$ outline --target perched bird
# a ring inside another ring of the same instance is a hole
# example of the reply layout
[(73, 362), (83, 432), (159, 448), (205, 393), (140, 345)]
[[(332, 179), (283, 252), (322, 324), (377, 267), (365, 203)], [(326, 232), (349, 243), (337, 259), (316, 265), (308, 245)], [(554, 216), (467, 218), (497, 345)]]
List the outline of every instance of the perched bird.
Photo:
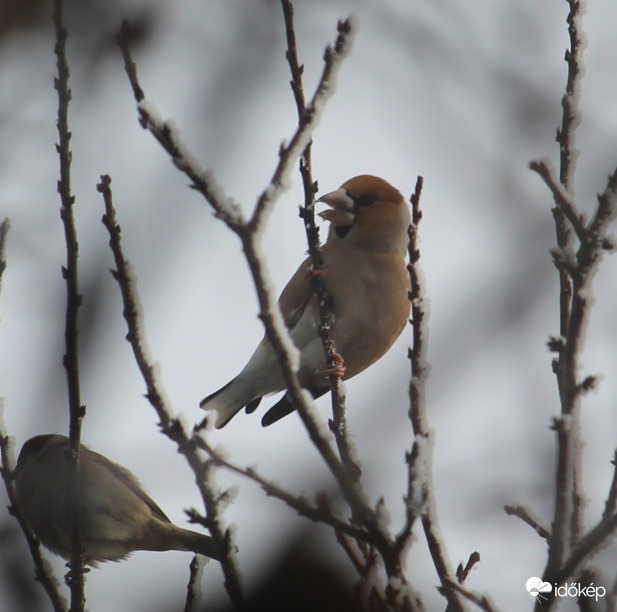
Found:
[[(120, 561), (136, 550), (164, 551), (169, 550), (191, 551), (216, 559), (220, 556), (213, 538), (175, 526), (152, 499), (144, 491), (135, 477), (123, 467), (81, 445), (80, 449), (79, 490), (79, 516), (82, 542), (86, 564), (96, 566), (98, 561)], [(35, 436), (23, 444), (14, 473), (16, 498), (19, 508), (36, 537), (50, 550), (66, 559), (70, 559), (71, 543), (69, 486), (71, 471), (68, 455), (69, 439), (64, 435), (48, 434)]]
[[(334, 372), (346, 380), (363, 371), (386, 353), (405, 327), (410, 312), (409, 279), (406, 262), (410, 216), (408, 205), (401, 194), (383, 179), (368, 175), (360, 175), (347, 181), (337, 190), (323, 196), (318, 200), (332, 207), (318, 214), (330, 223), (328, 238), (322, 249), (324, 268), (312, 272), (310, 258), (303, 262), (285, 287), (279, 299), (279, 305), (292, 339), (300, 352), (299, 382), (316, 398), (329, 391), (328, 375)], [(262, 396), (284, 390), (286, 385), (276, 357), (268, 338), (264, 337), (241, 372), (224, 387), (202, 400), (201, 408), (216, 413), (215, 427), (222, 428), (245, 405), (247, 413), (255, 410)], [(334, 369), (326, 367), (326, 358), (318, 331), (319, 317), (318, 306), (308, 279), (311, 273), (318, 273), (333, 299), (334, 322), (330, 332), (342, 362)], [(292, 412), (294, 408), (287, 394), (262, 418), (262, 425), (267, 426)]]

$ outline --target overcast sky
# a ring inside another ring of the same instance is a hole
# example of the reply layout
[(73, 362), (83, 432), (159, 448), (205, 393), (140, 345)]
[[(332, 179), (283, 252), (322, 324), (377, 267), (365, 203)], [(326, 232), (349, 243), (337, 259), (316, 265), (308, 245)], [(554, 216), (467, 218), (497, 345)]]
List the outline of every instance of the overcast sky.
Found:
[[(296, 2), (297, 38), (309, 93), (321, 72), (324, 46), (335, 39), (337, 19), (354, 12), (360, 29), (314, 138), (314, 173), (324, 194), (358, 173), (379, 174), (409, 196), (419, 173), (425, 177), (421, 247), (430, 305), (429, 417), (436, 434), (433, 465), (439, 515), (453, 565), (477, 549), (483, 558), (466, 583), (471, 589), (489, 594), (502, 610), (532, 609), (524, 582), (544, 569), (546, 545), (527, 525), (503, 512), (504, 503), (522, 503), (551, 523), (555, 443), (549, 424), (560, 408), (546, 340), (558, 332), (558, 283), (548, 250), (555, 245), (550, 193), (526, 166), (531, 159), (547, 157), (557, 166), (556, 136), (566, 75), (567, 3), (558, 0), (326, 1)], [(95, 188), (101, 174), (109, 172), (126, 251), (138, 279), (150, 347), (175, 410), (193, 424), (204, 417), (197, 403), (238, 373), (262, 335), (254, 289), (239, 244), (137, 120), (133, 98), (113, 38), (123, 16), (142, 25), (143, 37), (134, 52), (145, 93), (164, 117), (173, 118), (186, 144), (248, 213), (271, 177), (281, 142), (292, 135), (296, 120), (285, 55), (284, 27), (278, 1), (133, 0), (128, 2), (78, 2), (67, 17), (73, 101), (70, 108), (76, 217), (80, 240), (82, 398), (87, 407), (82, 441), (132, 470), (173, 521), (185, 526), (184, 508), (201, 505), (192, 475), (170, 441), (159, 433), (125, 335), (119, 292), (108, 271), (113, 264), (102, 223), (103, 203)], [(0, 395), (6, 399), (5, 423), (19, 445), (33, 434), (67, 431), (68, 415), (62, 358), (65, 288), (59, 271), (66, 255), (58, 210), (53, 38), (49, 15), (33, 11), (30, 22), (20, 21), (0, 33), (0, 215), (12, 220), (0, 301)], [(407, 415), (410, 328), (380, 362), (347, 384), (349, 421), (364, 468), (366, 490), (373, 500), (384, 495), (395, 531), (404, 517), (405, 455), (412, 441)], [(617, 164), (616, 10), (613, 0), (594, 0), (584, 21), (588, 40), (578, 136), (577, 201), (588, 214)], [(608, 492), (617, 427), (617, 317), (617, 258), (606, 258), (594, 283), (595, 309), (588, 331), (582, 373), (603, 375), (598, 391), (584, 399), (585, 490), (589, 498), (587, 525), (597, 520)], [(254, 415), (239, 414), (225, 429), (208, 434), (239, 464), (252, 465), (291, 490), (310, 492), (330, 484), (327, 473), (295, 414), (265, 430), (259, 425), (263, 407)], [(236, 486), (239, 494), (224, 516), (235, 525), (241, 569), (248, 588), (254, 587), (286, 541), (305, 527), (332, 564), (354, 574), (327, 529), (310, 526), (252, 484), (222, 472), (217, 477), (222, 487)], [(182, 605), (190, 557), (187, 553), (137, 553), (124, 563), (107, 565), (87, 575), (88, 606), (92, 611), (176, 609)], [(262, 243), (273, 281), (280, 291), (305, 254), (306, 242), (297, 209), (303, 198), (298, 174), (291, 189), (276, 206)], [(420, 530), (409, 553), (409, 577), (431, 610), (444, 607)], [(12, 535), (0, 565), (30, 568), (25, 546), (6, 510), (0, 510), (0, 531)], [(209, 603), (224, 595), (220, 569), (212, 562), (202, 578)], [(613, 544), (597, 558), (607, 588), (614, 578), (617, 550)], [(2, 571), (0, 592), (9, 592), (7, 573)], [(317, 402), (325, 421), (329, 399)], [(59, 577), (64, 571), (62, 560), (53, 560)]]

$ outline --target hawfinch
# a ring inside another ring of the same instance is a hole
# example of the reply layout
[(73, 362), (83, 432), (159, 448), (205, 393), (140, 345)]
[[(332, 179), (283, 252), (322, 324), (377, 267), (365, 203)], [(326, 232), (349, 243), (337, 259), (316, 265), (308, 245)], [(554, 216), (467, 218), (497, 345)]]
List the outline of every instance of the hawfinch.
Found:
[[(137, 480), (128, 470), (82, 445), (80, 449), (79, 490), (79, 516), (82, 542), (86, 565), (95, 566), (101, 561), (120, 561), (136, 550), (164, 551), (169, 550), (192, 551), (215, 559), (219, 557), (214, 541), (210, 537), (175, 526), (157, 505), (144, 491)], [(70, 467), (68, 455), (70, 441), (64, 435), (49, 434), (36, 436), (26, 441), (21, 450), (14, 473), (17, 504), (30, 528), (43, 545), (66, 559), (71, 556), (71, 540), (69, 495)]]
[[(318, 214), (330, 223), (328, 238), (322, 249), (325, 266), (318, 272), (333, 300), (334, 322), (330, 333), (343, 362), (338, 370), (345, 380), (363, 371), (386, 353), (405, 327), (410, 312), (409, 279), (406, 263), (410, 217), (409, 208), (401, 193), (381, 178), (361, 174), (346, 182), (337, 190), (318, 199), (331, 208)], [(325, 355), (318, 331), (319, 317), (317, 303), (309, 281), (311, 264), (308, 258), (300, 266), (284, 289), (279, 299), (279, 305), (291, 337), (300, 352), (299, 382), (317, 399), (330, 389)], [(263, 396), (284, 390), (286, 386), (275, 354), (268, 339), (264, 337), (241, 372), (225, 386), (201, 401), (200, 407), (216, 414), (215, 427), (222, 428), (244, 406), (249, 413), (255, 409)], [(262, 426), (269, 425), (295, 410), (286, 394), (262, 419)]]

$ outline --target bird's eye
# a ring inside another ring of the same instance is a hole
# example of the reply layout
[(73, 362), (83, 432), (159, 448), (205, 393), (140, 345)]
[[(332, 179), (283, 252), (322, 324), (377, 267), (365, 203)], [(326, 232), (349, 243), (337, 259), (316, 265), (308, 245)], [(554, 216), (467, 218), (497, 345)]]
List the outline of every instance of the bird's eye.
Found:
[(358, 208), (369, 206), (373, 204), (376, 200), (377, 199), (375, 196), (371, 195), (364, 195), (357, 198), (355, 199), (355, 203)]

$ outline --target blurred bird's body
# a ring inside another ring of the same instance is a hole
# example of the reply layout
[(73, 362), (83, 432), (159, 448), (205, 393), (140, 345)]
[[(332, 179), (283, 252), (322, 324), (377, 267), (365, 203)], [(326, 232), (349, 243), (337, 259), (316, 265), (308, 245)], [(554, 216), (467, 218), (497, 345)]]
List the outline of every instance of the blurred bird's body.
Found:
[[(362, 174), (347, 182), (339, 189), (320, 198), (332, 208), (319, 214), (331, 223), (327, 241), (322, 248), (324, 267), (317, 271), (333, 300), (334, 320), (331, 333), (336, 348), (344, 363), (339, 372), (345, 380), (355, 376), (383, 356), (401, 333), (407, 323), (410, 307), (408, 295), (409, 283), (406, 259), (410, 218), (408, 206), (400, 193), (383, 179)], [(322, 343), (318, 333), (319, 317), (318, 306), (309, 281), (312, 266), (308, 258), (302, 263), (281, 294), (279, 305), (292, 340), (300, 352), (299, 382), (318, 398), (329, 390), (329, 372)], [(239, 375), (218, 391), (202, 400), (200, 407), (217, 414), (216, 427), (221, 428), (245, 405), (248, 413), (256, 408), (262, 396), (284, 390), (286, 386), (276, 355), (268, 339), (264, 337)], [(262, 424), (269, 425), (294, 410), (286, 394), (263, 418)]]
[[(216, 546), (210, 537), (173, 525), (156, 503), (144, 492), (136, 478), (127, 469), (80, 445), (79, 492), (79, 509), (80, 531), (86, 564), (94, 566), (100, 561), (119, 561), (137, 550), (163, 551), (168, 550), (190, 551), (218, 559)], [(36, 436), (25, 442), (20, 453), (14, 475), (16, 496), (20, 510), (34, 534), (51, 551), (69, 560), (71, 554), (70, 487), (71, 468), (68, 455), (70, 442), (66, 436), (50, 434)]]

